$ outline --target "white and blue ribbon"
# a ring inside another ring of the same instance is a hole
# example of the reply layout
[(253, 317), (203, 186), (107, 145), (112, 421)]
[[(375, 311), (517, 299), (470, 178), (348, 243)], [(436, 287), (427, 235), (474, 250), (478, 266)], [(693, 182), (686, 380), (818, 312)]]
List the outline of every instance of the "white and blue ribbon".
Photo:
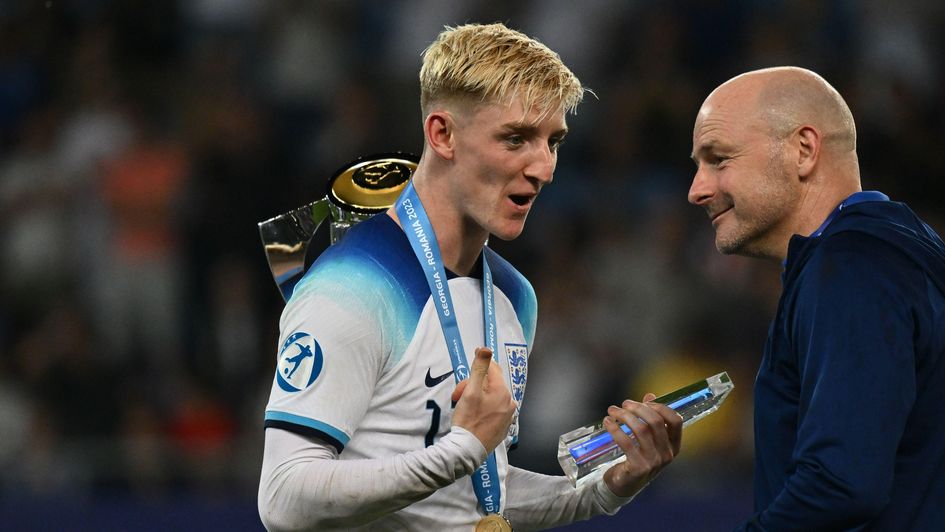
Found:
[[(398, 199), (395, 208), (400, 223), (423, 270), (433, 297), (433, 302), (443, 331), (454, 372), (454, 378), (457, 383), (469, 377), (469, 368), (458, 325), (443, 263), (433, 228), (411, 181)], [(494, 450), (473, 474), (471, 480), (480, 505), (487, 514), (498, 513), (500, 508), (501, 492)], [(485, 345), (491, 349), (494, 361), (498, 362), (497, 337), (492, 277), (484, 251), (482, 257), (482, 270), (483, 310)]]

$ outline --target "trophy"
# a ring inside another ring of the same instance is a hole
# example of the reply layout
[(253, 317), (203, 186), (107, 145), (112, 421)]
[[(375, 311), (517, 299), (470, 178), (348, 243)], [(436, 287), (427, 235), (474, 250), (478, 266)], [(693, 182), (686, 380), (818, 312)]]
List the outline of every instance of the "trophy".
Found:
[[(559, 463), (573, 486), (577, 486), (579, 482), (595, 471), (626, 460), (626, 456), (602, 423), (579, 428), (564, 434), (559, 438), (558, 457)], [(728, 373), (724, 372), (699, 381), (657, 398), (653, 401), (669, 406), (682, 416), (685, 427), (716, 411), (734, 387)], [(632, 430), (626, 425), (621, 423), (620, 428), (632, 438)]]
[[(352, 226), (391, 207), (406, 185), (419, 161), (417, 156), (400, 152), (380, 154), (359, 158), (342, 167), (328, 180), (326, 197), (257, 224), (272, 275), (285, 301), (290, 298), (296, 285), (320, 253), (341, 239)], [(330, 223), (323, 224), (330, 217)]]

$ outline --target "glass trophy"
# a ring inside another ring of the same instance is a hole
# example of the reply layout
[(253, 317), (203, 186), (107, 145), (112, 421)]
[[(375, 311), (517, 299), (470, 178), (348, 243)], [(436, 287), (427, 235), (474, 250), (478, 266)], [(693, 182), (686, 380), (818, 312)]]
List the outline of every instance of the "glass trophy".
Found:
[[(573, 486), (577, 486), (580, 481), (596, 470), (619, 462), (625, 459), (625, 455), (601, 422), (595, 425), (582, 427), (562, 435), (559, 440), (558, 459), (563, 470)], [(669, 406), (682, 416), (684, 428), (717, 410), (734, 387), (728, 373), (724, 372), (699, 381), (657, 398), (653, 401)], [(632, 431), (625, 425), (621, 424), (621, 429), (633, 438)]]
[(289, 300), (296, 285), (320, 253), (343, 237), (346, 231), (359, 222), (390, 208), (405, 187), (419, 161), (417, 156), (405, 153), (385, 153), (359, 158), (342, 167), (328, 180), (326, 196), (318, 200), (283, 214), (259, 223), (259, 231), (272, 275), (285, 301)]

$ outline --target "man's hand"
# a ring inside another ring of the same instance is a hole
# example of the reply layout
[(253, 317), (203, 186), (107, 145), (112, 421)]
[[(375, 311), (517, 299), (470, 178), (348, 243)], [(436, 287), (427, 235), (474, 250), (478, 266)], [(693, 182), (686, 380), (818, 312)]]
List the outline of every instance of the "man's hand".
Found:
[[(682, 432), (682, 417), (666, 405), (649, 402), (656, 398), (654, 394), (647, 394), (644, 398), (644, 403), (627, 400), (623, 402), (622, 408), (614, 406), (608, 407), (608, 415), (604, 420), (604, 426), (612, 436), (627, 457), (625, 462), (615, 465), (605, 472), (604, 480), (614, 494), (623, 497), (633, 496), (658, 475), (662, 468), (669, 464), (680, 451)], [(633, 436), (629, 436), (621, 430), (619, 424), (625, 424), (631, 429)]]
[(498, 364), (492, 364), (492, 351), (487, 348), (478, 348), (476, 352), (476, 357), (471, 366), (470, 377), (458, 384), (452, 394), (452, 400), (457, 403), (452, 419), (452, 423), (469, 431), (477, 437), (488, 452), (492, 452), (506, 436), (516, 409), (516, 405), (504, 380)]

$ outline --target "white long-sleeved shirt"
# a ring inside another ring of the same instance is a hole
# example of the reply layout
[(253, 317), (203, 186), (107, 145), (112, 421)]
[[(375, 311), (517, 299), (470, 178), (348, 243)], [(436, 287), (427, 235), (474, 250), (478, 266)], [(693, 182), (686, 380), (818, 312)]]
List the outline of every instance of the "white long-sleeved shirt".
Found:
[[(431, 289), (402, 229), (384, 214), (355, 225), (340, 242), (323, 253), (295, 288), (280, 321), (280, 348), (269, 403), (265, 413), (266, 445), (258, 505), (264, 522), (273, 529), (324, 528), (354, 528), (365, 525), (377, 530), (469, 530), (481, 516), (469, 476), (486, 456), (482, 445), (472, 434), (452, 426), (451, 394), (453, 385), (450, 357), (436, 310), (443, 300), (431, 297)], [(518, 440), (518, 422), (514, 419), (508, 435), (495, 449), (497, 486), (501, 491), (500, 511), (518, 524), (519, 528), (549, 526), (616, 510), (622, 502), (599, 483), (575, 491), (565, 479), (528, 473), (509, 465), (507, 451)], [(482, 251), (492, 270), (496, 347), (495, 360), (515, 401), (521, 406), (537, 317), (537, 301), (530, 283), (509, 264), (487, 247)], [(447, 277), (457, 323), (467, 358), (485, 341), (482, 280), (474, 277)]]
[[(260, 516), (268, 530), (314, 530), (337, 529), (395, 530), (470, 530), (473, 523), (454, 520), (443, 511), (431, 506), (420, 512), (403, 513), (399, 510), (445, 489), (473, 490), (468, 477), (486, 457), (485, 449), (475, 436), (460, 427), (453, 427), (449, 434), (430, 447), (388, 458), (376, 459), (341, 460), (333, 447), (319, 441), (278, 429), (266, 429), (266, 451), (258, 500)], [(612, 515), (631, 499), (614, 496), (599, 474), (574, 489), (565, 477), (544, 475), (510, 466), (505, 485), (503, 513), (517, 531), (553, 527), (603, 514)]]

